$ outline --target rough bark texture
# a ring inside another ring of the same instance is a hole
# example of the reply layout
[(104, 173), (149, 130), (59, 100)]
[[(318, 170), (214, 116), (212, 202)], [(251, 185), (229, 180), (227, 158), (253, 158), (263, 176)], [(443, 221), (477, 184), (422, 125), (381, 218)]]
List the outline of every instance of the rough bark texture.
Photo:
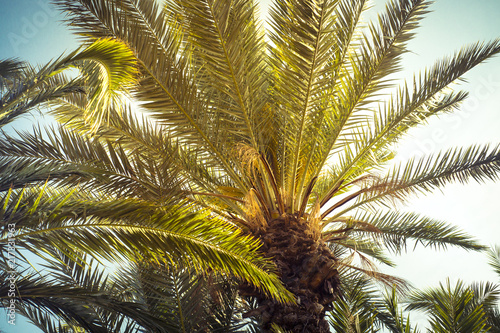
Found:
[[(246, 316), (259, 316), (264, 332), (271, 332), (271, 325), (275, 324), (288, 331), (306, 333), (304, 332), (317, 333), (330, 332), (329, 326), (324, 313), (331, 308), (331, 304), (338, 294), (339, 281), (336, 266), (336, 260), (327, 245), (316, 236), (307, 220), (299, 219), (293, 216), (283, 216), (270, 222), (267, 229), (261, 233), (255, 235), (263, 241), (262, 249), (269, 257), (273, 258), (279, 270), (282, 280), (286, 287), (296, 295), (298, 301), (298, 305), (282, 305), (261, 295), (257, 296), (260, 307)], [(242, 294), (256, 295), (250, 290), (242, 288)]]

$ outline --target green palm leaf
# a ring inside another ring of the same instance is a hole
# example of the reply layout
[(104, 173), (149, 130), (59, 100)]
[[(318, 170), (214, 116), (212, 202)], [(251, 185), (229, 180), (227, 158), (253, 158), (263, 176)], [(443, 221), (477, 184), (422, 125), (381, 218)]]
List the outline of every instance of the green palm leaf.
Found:
[[(202, 271), (211, 268), (220, 272), (230, 273), (263, 289), (283, 301), (290, 301), (290, 294), (282, 287), (276, 288), (275, 284), (279, 281), (275, 275), (266, 272), (274, 272), (273, 266), (256, 251), (257, 247), (256, 241), (247, 236), (243, 236), (236, 228), (221, 220), (209, 216), (208, 212), (193, 213), (189, 206), (173, 205), (164, 204), (160, 207), (152, 207), (140, 201), (121, 199), (105, 200), (91, 196), (83, 197), (71, 193), (45, 193), (41, 191), (10, 197), (5, 200), (3, 218), (7, 221), (16, 221), (17, 230), (16, 241), (21, 246), (36, 253), (44, 249), (48, 251), (54, 247), (64, 252), (66, 248), (87, 252), (102, 258), (119, 262), (125, 259), (135, 261), (139, 258), (161, 262), (175, 258)], [(9, 238), (4, 234), (3, 247)]]
[(414, 293), (409, 299), (409, 304), (407, 309), (420, 309), (425, 311), (431, 315), (430, 322), (433, 332), (448, 332), (452, 331), (465, 332), (483, 332), (487, 331), (486, 322), (487, 318), (481, 305), (474, 304), (474, 292), (459, 281), (455, 287), (451, 287), (449, 279), (444, 287), (441, 283), (439, 288)]
[(353, 218), (354, 221), (360, 221), (374, 227), (355, 229), (352, 232), (373, 237), (374, 240), (381, 240), (386, 248), (397, 253), (407, 250), (408, 241), (415, 240), (415, 246), (421, 244), (426, 247), (445, 248), (449, 245), (458, 246), (465, 249), (474, 250), (484, 249), (484, 247), (454, 226), (441, 221), (437, 221), (430, 218), (413, 213), (405, 213), (394, 211), (384, 213), (382, 212), (374, 215), (366, 214)]
[[(396, 199), (405, 200), (411, 194), (428, 192), (455, 181), (463, 183), (468, 182), (470, 178), (480, 182), (487, 180), (496, 180), (499, 163), (499, 147), (486, 146), (474, 146), (467, 148), (453, 149), (428, 157), (410, 161), (404, 165), (395, 166), (386, 176), (375, 180), (367, 187), (353, 194), (350, 199), (358, 198), (356, 203), (334, 215), (330, 220), (334, 219), (357, 207), (381, 200)], [(346, 203), (340, 202), (328, 210), (330, 212)]]

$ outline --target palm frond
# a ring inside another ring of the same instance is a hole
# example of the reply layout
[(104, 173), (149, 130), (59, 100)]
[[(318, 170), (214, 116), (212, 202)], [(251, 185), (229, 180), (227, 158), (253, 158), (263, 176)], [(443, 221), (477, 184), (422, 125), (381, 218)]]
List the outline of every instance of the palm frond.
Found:
[(497, 273), (500, 277), (500, 247), (496, 246), (494, 247), (489, 249), (487, 252), (489, 258), (489, 262), (490, 266), (494, 269), (495, 273)]
[(386, 311), (380, 311), (377, 317), (391, 332), (396, 333), (417, 333), (419, 332), (416, 327), (412, 328), (410, 321), (410, 314), (405, 319), (403, 311), (400, 307), (397, 293), (395, 288), (393, 288), (385, 293), (383, 302), (381, 302), (381, 307)]
[[(58, 196), (42, 194), (35, 196), (26, 196), (19, 200), (11, 199), (13, 204), (24, 208), (15, 212), (18, 231), (16, 238), (19, 244), (31, 251), (37, 252), (54, 248), (63, 251), (68, 248), (86, 252), (105, 259), (119, 262), (125, 258), (134, 262), (140, 258), (161, 262), (175, 259), (202, 271), (210, 268), (220, 272), (231, 274), (255, 285), (282, 302), (288, 302), (293, 299), (274, 273), (274, 266), (258, 252), (259, 244), (249, 236), (244, 236), (232, 225), (219, 219), (210, 217), (208, 212), (192, 213), (190, 206), (184, 207), (179, 205), (165, 206), (155, 211), (148, 208), (140, 213), (140, 203), (134, 207), (130, 200), (112, 199), (113, 208), (101, 200), (88, 197), (84, 200), (69, 197), (63, 193)], [(1, 243), (6, 244), (9, 238), (5, 234)], [(29, 221), (27, 228), (23, 228), (23, 220)], [(12, 210), (7, 207), (6, 211)]]
[(426, 158), (422, 158), (418, 160), (413, 159), (404, 165), (397, 165), (384, 177), (374, 181), (370, 186), (358, 192), (354, 198), (358, 198), (355, 204), (334, 215), (330, 220), (334, 219), (357, 207), (376, 201), (395, 199), (404, 200), (409, 194), (428, 192), (452, 182), (458, 182), (465, 183), (472, 179), (478, 182), (483, 182), (487, 180), (496, 180), (498, 176), (500, 153), (498, 146), (492, 148), (488, 145), (481, 146), (473, 146), (466, 148), (451, 149)]
[[(376, 159), (370, 161), (371, 157), (379, 155), (381, 149), (386, 149), (388, 145), (395, 142), (411, 128), (424, 122), (429, 117), (443, 112), (447, 112), (456, 109), (457, 105), (467, 97), (467, 92), (444, 92), (449, 85), (480, 63), (500, 52), (500, 41), (496, 40), (486, 44), (478, 43), (464, 48), (451, 57), (439, 61), (430, 69), (425, 71), (421, 77), (414, 78), (412, 86), (408, 87), (406, 83), (399, 90), (395, 98), (387, 102), (384, 109), (377, 113), (374, 120), (374, 129), (364, 129), (364, 133), (357, 139), (354, 152), (350, 153), (350, 147), (346, 148), (345, 159), (336, 173), (336, 180), (334, 184), (338, 183), (341, 179), (352, 179), (351, 173), (356, 170), (364, 169), (368, 166), (378, 164)], [(358, 176), (355, 172), (354, 177)]]
[[(300, 170), (307, 161), (303, 159), (313, 147), (308, 146), (314, 134), (307, 130), (316, 120), (324, 110), (324, 97), (320, 88), (325, 84), (324, 79), (332, 68), (329, 62), (332, 51), (336, 46), (334, 35), (329, 33), (335, 26), (334, 12), (338, 2), (327, 0), (306, 2), (294, 1), (277, 1), (271, 11), (271, 20), (270, 24), (273, 29), (270, 37), (275, 46), (271, 50), (271, 61), (273, 65), (273, 70), (281, 72), (273, 84), (273, 95), (279, 108), (287, 109), (286, 123), (278, 124), (280, 132), (286, 133), (285, 138), (280, 144), (282, 150), (286, 151), (286, 160), (282, 161), (282, 168), (286, 169), (282, 175), (286, 184), (285, 191), (289, 196), (287, 204), (291, 207), (292, 211), (299, 208), (302, 189), (297, 186), (304, 186), (307, 170)], [(294, 199), (298, 194), (298, 200)], [(283, 113), (277, 109), (276, 112)]]
[[(112, 149), (116, 147), (128, 153), (131, 159), (138, 161), (142, 161), (137, 172), (146, 169), (149, 174), (143, 176), (150, 179), (156, 174), (155, 181), (160, 181), (163, 185), (173, 187), (172, 178), (164, 173), (162, 169), (171, 175), (175, 175), (179, 183), (181, 179), (191, 179), (189, 191), (219, 194), (224, 195), (219, 189), (228, 185), (220, 175), (216, 165), (212, 165), (205, 160), (199, 160), (196, 149), (192, 150), (184, 145), (174, 140), (169, 134), (168, 130), (160, 124), (156, 123), (147, 114), (138, 114), (130, 107), (124, 107), (121, 111), (109, 109), (107, 122), (94, 131), (93, 125), (86, 122), (83, 113), (86, 104), (86, 100), (74, 95), (67, 95), (62, 99), (56, 100), (57, 104), (51, 112), (63, 126), (71, 131), (75, 131), (83, 137), (91, 137), (107, 146), (112, 142)], [(233, 209), (240, 211), (233, 201), (225, 201)], [(162, 168), (153, 167), (162, 163)], [(147, 161), (158, 161), (153, 164)]]
[(489, 282), (477, 282), (471, 284), (470, 288), (474, 295), (474, 304), (477, 306), (481, 305), (486, 312), (493, 310), (496, 310), (497, 304), (500, 297), (500, 292), (499, 285)]
[(198, 86), (198, 80), (190, 62), (190, 49), (181, 47), (185, 37), (182, 25), (168, 19), (178, 15), (174, 12), (167, 19), (163, 16), (156, 3), (152, 1), (136, 0), (122, 1), (117, 4), (102, 0), (83, 0), (80, 6), (74, 6), (72, 1), (59, 0), (55, 3), (70, 13), (70, 20), (75, 28), (87, 35), (92, 35), (93, 25), (99, 25), (97, 35), (102, 35), (103, 29), (123, 40), (132, 48), (143, 75), (135, 96), (143, 107), (147, 108), (164, 124), (169, 126), (171, 135), (175, 135), (181, 141), (203, 149), (203, 154), (199, 154), (199, 158), (210, 162), (229, 175), (244, 190), (247, 186), (236, 173), (234, 163), (227, 157), (231, 155), (228, 145), (223, 145), (225, 136), (220, 135), (217, 119), (211, 116), (214, 112), (212, 107), (203, 96), (203, 91)]
[(381, 241), (384, 247), (398, 254), (407, 249), (408, 241), (413, 240), (415, 246), (420, 244), (426, 247), (432, 247), (437, 249), (444, 248), (448, 246), (457, 246), (465, 249), (474, 250), (485, 249), (478, 242), (460, 230), (456, 226), (424, 216), (413, 213), (406, 213), (394, 211), (383, 212), (373, 215), (367, 213), (352, 219), (371, 225), (375, 229), (355, 229), (351, 232), (364, 236), (368, 236), (376, 241)]
[(170, 332), (181, 332), (185, 333), (199, 331), (204, 328), (206, 319), (207, 293), (206, 287), (202, 277), (189, 269), (178, 268), (159, 265), (138, 264), (133, 270), (133, 275), (127, 276), (129, 279), (136, 280), (139, 287), (133, 289), (141, 291), (140, 296), (147, 305), (149, 311), (163, 321), (163, 327)]
[(252, 1), (242, 0), (234, 2), (229, 7), (224, 1), (199, 1), (179, 0), (180, 10), (186, 17), (186, 30), (190, 32), (190, 39), (194, 45), (193, 52), (193, 57), (200, 58), (202, 65), (200, 69), (205, 75), (201, 79), (207, 87), (214, 87), (206, 94), (216, 96), (220, 92), (219, 103), (213, 108), (222, 122), (229, 122), (218, 126), (231, 130), (239, 141), (246, 142), (256, 149), (260, 149), (262, 137), (259, 133), (259, 125), (262, 121), (260, 111), (266, 101), (266, 65), (264, 61), (263, 34), (257, 20), (256, 7)]
[(420, 309), (425, 311), (431, 315), (430, 322), (433, 332), (443, 333), (455, 330), (461, 332), (483, 332), (486, 328), (486, 322), (487, 318), (481, 305), (478, 306), (473, 302), (474, 294), (472, 290), (464, 285), (460, 280), (455, 287), (451, 287), (449, 279), (445, 285), (440, 284), (439, 288), (416, 292), (409, 297), (407, 309)]
[[(0, 163), (2, 167), (2, 191), (11, 187), (22, 187), (28, 184), (49, 180), (63, 184), (74, 185), (78, 183), (94, 186), (102, 191), (125, 195), (152, 196), (163, 197), (168, 190), (173, 194), (180, 181), (175, 175), (175, 168), (166, 156), (156, 161), (142, 158), (140, 154), (129, 155), (123, 148), (108, 141), (103, 142), (73, 133), (63, 128), (51, 129), (51, 133), (44, 133), (39, 129), (35, 129), (33, 133), (20, 133), (20, 138), (6, 136), (0, 140)], [(156, 184), (160, 178), (160, 183)]]
[[(90, 45), (76, 50), (49, 63), (38, 69), (24, 68), (24, 76), (18, 76), (16, 80), (12, 83), (7, 91), (3, 91), (0, 100), (0, 125), (5, 124), (37, 107), (42, 106), (48, 102), (68, 94), (86, 92), (85, 87), (89, 88), (89, 103), (86, 107), (86, 115), (96, 116), (96, 122), (100, 123), (105, 115), (106, 110), (109, 104), (118, 102), (117, 96), (126, 91), (127, 87), (134, 83), (136, 74), (135, 63), (128, 48), (122, 43), (114, 40), (107, 39), (96, 41)], [(77, 67), (81, 72), (83, 79), (68, 79), (61, 75), (61, 71)]]
[(4, 97), (3, 96), (5, 91), (12, 88), (16, 81), (23, 77), (23, 70), (25, 67), (24, 63), (16, 59), (5, 59), (0, 61), (0, 96)]
[[(118, 313), (137, 318), (147, 318), (142, 324), (154, 329), (161, 327), (152, 318), (144, 314), (144, 309), (137, 304), (122, 301), (101, 289), (97, 290), (61, 284), (56, 281), (41, 277), (38, 273), (17, 276), (16, 283), (16, 293), (17, 301), (25, 314), (39, 324), (39, 327), (48, 331), (56, 332), (59, 325), (63, 323), (74, 324), (91, 332), (108, 332), (108, 327), (94, 311), (95, 307), (105, 311)], [(1, 284), (0, 289), (6, 296), (9, 289), (8, 282), (9, 273), (3, 271), (2, 276), (5, 282)], [(7, 303), (2, 302), (3, 306)]]
[(23, 62), (20, 61), (16, 59), (5, 59), (0, 61), (0, 77), (3, 79), (9, 79), (17, 76), (22, 73), (22, 70), (24, 66)]
[[(394, 79), (390, 76), (400, 70), (399, 63), (403, 54), (408, 51), (406, 44), (414, 35), (413, 30), (417, 27), (419, 22), (427, 12), (429, 1), (415, 0), (412, 1), (391, 1), (383, 15), (379, 17), (379, 25), (369, 25), (369, 34), (365, 34), (362, 41), (350, 57), (350, 61), (347, 68), (343, 69), (346, 74), (342, 77), (342, 81), (338, 84), (337, 101), (335, 117), (332, 122), (335, 126), (328, 139), (323, 146), (324, 151), (321, 165), (324, 165), (329, 157), (350, 144), (356, 142), (357, 138), (353, 136), (353, 131), (358, 132), (360, 127), (369, 128), (370, 113), (365, 112), (373, 107), (373, 102), (379, 99), (382, 91), (388, 88)], [(340, 181), (346, 179), (345, 175), (339, 173), (331, 187), (337, 186)]]
[(373, 328), (377, 319), (377, 308), (374, 301), (377, 295), (377, 292), (365, 277), (356, 276), (356, 280), (345, 280), (343, 286), (343, 297), (335, 302), (332, 309), (329, 314), (329, 321), (335, 332), (370, 332)]

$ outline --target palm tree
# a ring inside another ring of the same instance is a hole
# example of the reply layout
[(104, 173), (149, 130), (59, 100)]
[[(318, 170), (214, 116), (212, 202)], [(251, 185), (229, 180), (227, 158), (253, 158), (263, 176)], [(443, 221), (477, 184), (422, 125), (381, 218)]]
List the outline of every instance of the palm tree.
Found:
[[(120, 78), (137, 70), (137, 82), (127, 77), (123, 81), (131, 84), (125, 92), (115, 85), (115, 99), (84, 98), (70, 94), (60, 99), (52, 112), (63, 126), (50, 134), (23, 134), (22, 138), (4, 137), (0, 143), (0, 166), (7, 166), (11, 189), (43, 180), (60, 195), (52, 210), (37, 209), (38, 216), (50, 216), (42, 223), (29, 219), (17, 239), (38, 250), (82, 251), (114, 260), (158, 262), (167, 258), (180, 258), (186, 265), (191, 257), (197, 270), (229, 273), (240, 278), (240, 295), (255, 300), (259, 306), (244, 315), (259, 319), (264, 333), (277, 326), (291, 332), (330, 332), (325, 315), (340, 294), (340, 278), (347, 270), (355, 270), (390, 283), (399, 281), (376, 271), (372, 259), (391, 265), (383, 249), (398, 253), (411, 241), (438, 248), (454, 245), (473, 250), (483, 248), (452, 225), (416, 214), (383, 209), (394, 200), (406, 200), (413, 194), (431, 191), (453, 181), (497, 179), (500, 156), (500, 147), (480, 146), (452, 149), (438, 154), (389, 167), (395, 145), (409, 130), (434, 116), (457, 109), (468, 93), (449, 89), (463, 74), (500, 51), (500, 41), (472, 44), (398, 85), (392, 74), (398, 73), (407, 45), (430, 3), (424, 0), (392, 0), (376, 22), (365, 26), (360, 18), (367, 8), (365, 0), (276, 0), (270, 12), (270, 31), (264, 31), (253, 0), (168, 0), (160, 5), (152, 0), (55, 0), (69, 14), (69, 23), (86, 42), (119, 43), (124, 47), (112, 53), (117, 56), (131, 54), (130, 63), (107, 72)], [(296, 297), (294, 302), (272, 273), (274, 268), (264, 258), (271, 258), (283, 286)], [(119, 103), (127, 95), (134, 103)], [(107, 97), (108, 90), (93, 95)]]
[[(499, 316), (498, 303), (500, 295), (499, 285), (491, 282), (478, 282), (466, 285), (460, 280), (453, 286), (448, 278), (445, 284), (441, 284), (436, 288), (431, 288), (427, 290), (414, 290), (405, 301), (407, 303), (406, 310), (418, 310), (426, 312), (429, 316), (429, 321), (431, 328), (427, 331), (432, 332), (468, 332), (472, 333), (477, 332), (500, 332), (499, 324), (500, 320)], [(490, 260), (489, 262), (495, 272), (499, 273), (500, 251), (498, 247), (488, 249), (487, 254)]]
[(470, 286), (465, 286), (463, 282), (458, 281), (455, 287), (452, 287), (449, 279), (445, 286), (440, 283), (440, 287), (424, 291), (418, 291), (413, 293), (408, 300), (409, 304), (407, 309), (412, 310), (418, 309), (426, 311), (430, 316), (431, 332), (446, 333), (456, 332), (473, 333), (490, 332), (491, 327), (488, 324), (488, 314), (496, 309), (499, 292), (498, 286), (490, 283), (477, 283)]

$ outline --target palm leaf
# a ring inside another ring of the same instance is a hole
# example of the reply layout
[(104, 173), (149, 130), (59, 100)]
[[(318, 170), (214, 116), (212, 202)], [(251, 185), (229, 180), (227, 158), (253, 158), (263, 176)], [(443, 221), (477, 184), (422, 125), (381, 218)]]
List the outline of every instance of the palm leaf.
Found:
[(383, 212), (373, 215), (367, 213), (353, 218), (353, 221), (361, 222), (365, 225), (369, 225), (373, 228), (355, 228), (350, 232), (364, 236), (368, 236), (383, 243), (386, 248), (397, 253), (407, 249), (407, 241), (414, 240), (416, 245), (421, 244), (426, 247), (441, 248), (445, 248), (450, 245), (461, 247), (465, 249), (474, 250), (485, 249), (478, 242), (462, 232), (455, 226), (423, 216), (413, 213), (405, 213), (394, 211)]
[[(496, 180), (499, 163), (499, 147), (473, 146), (468, 148), (452, 149), (429, 157), (416, 160), (411, 160), (405, 165), (396, 166), (384, 177), (374, 181), (370, 186), (353, 194), (352, 199), (358, 198), (356, 203), (334, 215), (330, 220), (334, 220), (352, 209), (379, 200), (398, 199), (403, 200), (410, 194), (427, 192), (455, 181), (465, 183), (472, 179), (481, 182), (488, 180)], [(332, 207), (340, 208), (338, 204)]]
[[(289, 292), (282, 287), (275, 288), (280, 285), (274, 272), (274, 267), (257, 252), (258, 244), (251, 238), (243, 235), (233, 226), (221, 220), (209, 216), (208, 212), (193, 213), (189, 206), (173, 205), (169, 207), (165, 205), (155, 211), (140, 202), (134, 206), (131, 200), (120, 200), (115, 198), (111, 201), (112, 207), (101, 199), (91, 197), (73, 198), (64, 192), (58, 195), (35, 192), (35, 195), (26, 195), (19, 199), (11, 198), (11, 204), (22, 209), (15, 210), (18, 231), (16, 238), (21, 247), (37, 252), (54, 248), (63, 251), (68, 248), (90, 253), (102, 258), (119, 262), (125, 258), (135, 262), (139, 258), (163, 262), (175, 258), (202, 271), (210, 267), (217, 271), (231, 274), (251, 283), (284, 302), (290, 301)], [(6, 234), (1, 243), (6, 244), (8, 239)], [(6, 212), (12, 210), (6, 201)], [(5, 219), (9, 219), (9, 214), (4, 214)]]
[(448, 279), (446, 286), (440, 284), (439, 288), (414, 293), (410, 297), (407, 309), (420, 309), (425, 311), (431, 315), (430, 322), (433, 332), (447, 332), (451, 331), (468, 332), (483, 332), (486, 327), (486, 316), (483, 310), (482, 306), (475, 306), (473, 300), (474, 294), (472, 290), (466, 287), (460, 280), (455, 287), (451, 286)]

